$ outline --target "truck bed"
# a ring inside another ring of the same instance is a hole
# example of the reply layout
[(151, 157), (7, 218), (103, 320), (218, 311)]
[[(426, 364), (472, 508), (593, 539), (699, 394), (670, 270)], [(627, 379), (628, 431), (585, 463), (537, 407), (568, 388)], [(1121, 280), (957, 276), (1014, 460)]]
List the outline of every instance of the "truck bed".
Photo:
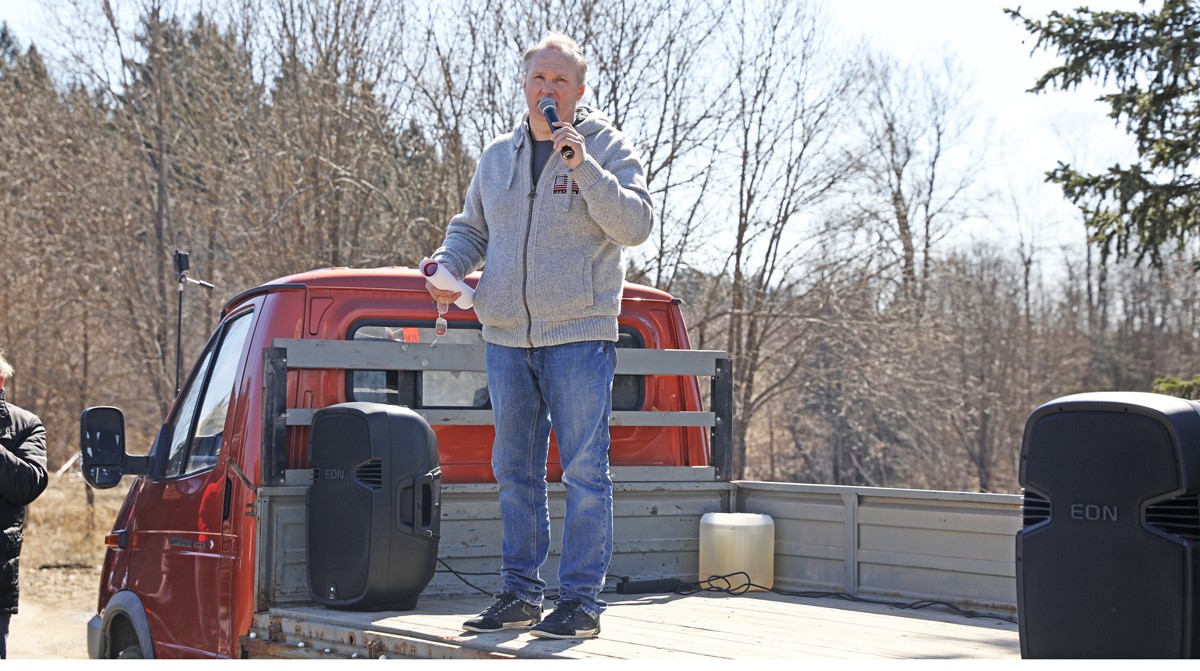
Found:
[[(289, 486), (260, 489), (260, 556), (274, 559), (260, 564), (260, 607), (242, 644), (244, 653), (253, 657), (607, 658), (612, 659), (690, 658), (1017, 659), (1020, 655), (1016, 610), (1014, 538), (1022, 517), (1020, 496), (738, 481), (713, 482), (707, 469), (614, 469), (615, 544), (609, 578), (697, 580), (700, 517), (715, 510), (770, 514), (775, 530), (774, 588), (783, 594), (850, 594), (850, 598), (787, 596), (775, 592), (626, 595), (605, 592), (611, 607), (603, 617), (601, 638), (582, 641), (548, 641), (523, 633), (471, 634), (460, 626), (491, 603), (491, 597), (470, 589), (447, 568), (469, 577), (470, 584), (492, 593), (499, 591), (499, 515), (494, 484), (443, 486), (442, 565), (412, 611), (374, 613), (332, 610), (313, 604), (305, 584), (304, 486)], [(555, 482), (550, 488), (553, 529), (562, 523), (563, 487)], [(543, 575), (556, 576), (558, 555), (554, 549)], [(923, 609), (903, 608), (903, 604), (931, 604)], [(982, 613), (985, 617), (967, 617), (960, 612)]]
[(605, 595), (611, 606), (601, 619), (602, 631), (600, 638), (574, 641), (536, 639), (527, 632), (477, 634), (464, 631), (460, 624), (491, 604), (489, 596), (420, 600), (416, 609), (402, 614), (335, 611), (316, 606), (277, 607), (256, 616), (254, 627), (242, 643), (251, 656), (318, 658), (362, 657), (365, 649), (371, 657), (478, 658), (673, 659), (949, 659), (1020, 659), (1017, 625), (997, 616), (968, 617), (936, 606), (918, 610), (832, 598), (805, 598), (758, 592), (735, 595), (701, 591), (690, 595)]

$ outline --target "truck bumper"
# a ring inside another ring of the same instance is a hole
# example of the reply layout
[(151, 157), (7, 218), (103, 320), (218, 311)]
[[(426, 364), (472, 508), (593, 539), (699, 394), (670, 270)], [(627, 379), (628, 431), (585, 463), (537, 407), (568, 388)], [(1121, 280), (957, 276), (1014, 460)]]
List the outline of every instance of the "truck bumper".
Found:
[(87, 622), (87, 641), (88, 655), (90, 659), (98, 659), (100, 655), (103, 632), (102, 631), (102, 620), (99, 615), (95, 615)]

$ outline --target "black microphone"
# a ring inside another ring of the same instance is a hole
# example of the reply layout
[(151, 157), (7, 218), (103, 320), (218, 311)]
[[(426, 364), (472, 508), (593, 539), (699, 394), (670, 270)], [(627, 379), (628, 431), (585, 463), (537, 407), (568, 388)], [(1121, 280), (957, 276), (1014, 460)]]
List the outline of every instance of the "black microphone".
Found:
[[(556, 129), (555, 124), (560, 121), (557, 112), (556, 104), (552, 98), (547, 97), (540, 100), (538, 104), (539, 109), (543, 114), (552, 132)], [(564, 160), (569, 160), (573, 158), (574, 154), (574, 150), (569, 146), (563, 146), (560, 152)]]

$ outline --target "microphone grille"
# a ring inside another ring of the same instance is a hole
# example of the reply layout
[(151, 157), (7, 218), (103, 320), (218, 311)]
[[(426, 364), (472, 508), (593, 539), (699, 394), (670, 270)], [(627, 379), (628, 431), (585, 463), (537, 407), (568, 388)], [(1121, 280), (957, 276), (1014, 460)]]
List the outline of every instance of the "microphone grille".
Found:
[(539, 100), (538, 105), (539, 110), (544, 113), (546, 109), (551, 108), (556, 109), (556, 104), (552, 98), (547, 97)]

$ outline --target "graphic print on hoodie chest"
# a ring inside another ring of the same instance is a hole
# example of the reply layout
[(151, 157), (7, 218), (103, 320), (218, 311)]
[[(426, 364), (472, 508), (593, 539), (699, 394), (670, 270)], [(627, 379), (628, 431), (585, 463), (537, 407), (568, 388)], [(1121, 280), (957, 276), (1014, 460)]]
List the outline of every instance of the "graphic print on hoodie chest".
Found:
[(554, 178), (552, 193), (556, 195), (571, 193), (572, 194), (579, 194), (579, 188), (576, 182), (565, 173), (557, 173)]

